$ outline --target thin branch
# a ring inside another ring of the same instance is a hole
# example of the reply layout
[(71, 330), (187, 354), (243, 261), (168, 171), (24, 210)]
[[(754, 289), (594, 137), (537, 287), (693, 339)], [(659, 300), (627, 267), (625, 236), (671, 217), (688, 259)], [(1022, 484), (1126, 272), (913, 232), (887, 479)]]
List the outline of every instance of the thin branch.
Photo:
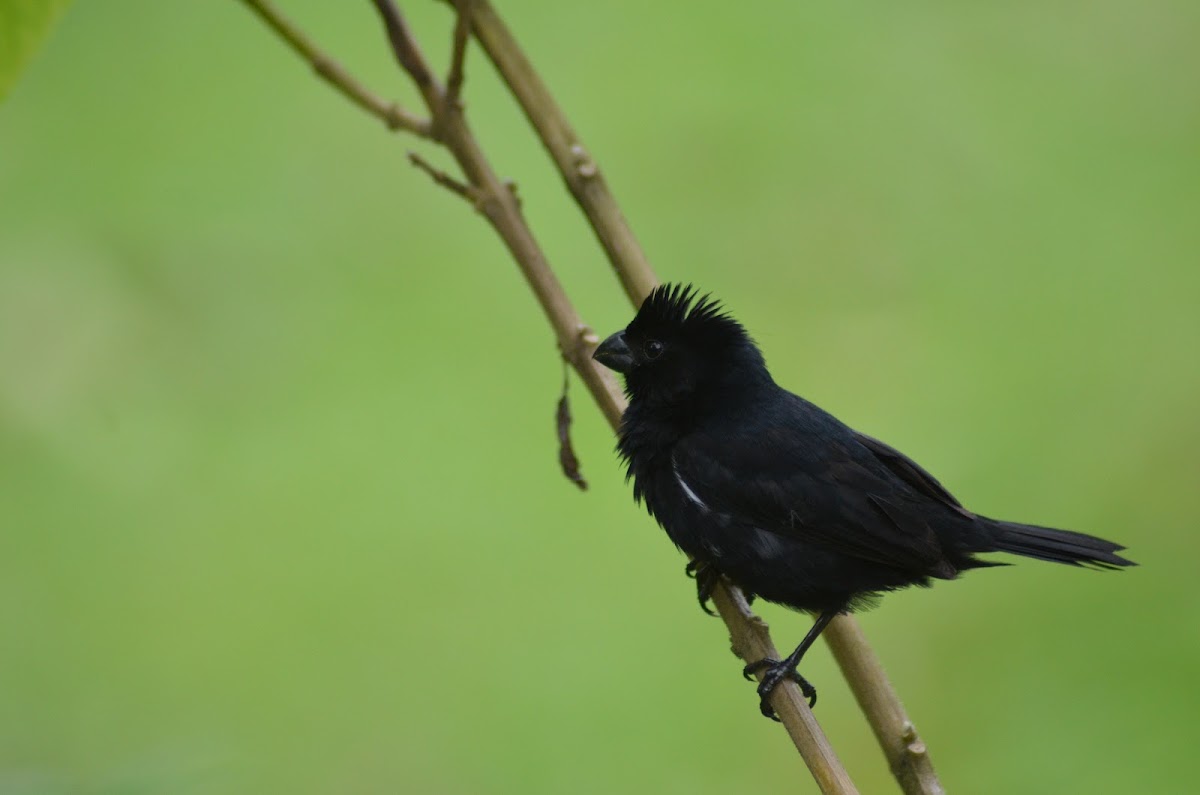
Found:
[(879, 661), (867, 641), (858, 623), (845, 616), (839, 616), (823, 634), (836, 660), (850, 684), (858, 704), (866, 716), (887, 759), (892, 772), (904, 792), (928, 795), (945, 795), (931, 761), (926, 746), (895, 696)]
[[(390, 0), (372, 0), (383, 21), (393, 53), (401, 66), (409, 75), (422, 93), (431, 109), (435, 113), (443, 93), (432, 74), (403, 17), (396, 5)], [(430, 102), (435, 96), (438, 102)]]
[(607, 186), (602, 173), (513, 36), (487, 0), (466, 0), (471, 9), (471, 23), (476, 37), (514, 95), (557, 167), (569, 190), (584, 212), (615, 270), (629, 299), (638, 307), (658, 282), (645, 254)]
[(466, 48), (470, 37), (472, 9), (471, 3), (460, 0), (455, 0), (456, 20), (453, 34), (451, 63), (447, 76), (445, 98), (446, 112), (461, 111), (462, 107), (460, 100), (461, 91), (464, 78), (464, 68)]
[(561, 353), (581, 376), (606, 415), (619, 417), (624, 405), (623, 395), (611, 373), (590, 360), (594, 335), (580, 319), (521, 214), (515, 191), (497, 176), (466, 123), (462, 113), (438, 114), (444, 103), (444, 91), (431, 74), (398, 9), (390, 0), (371, 0), (384, 24), (389, 43), (397, 60), (419, 85), (428, 108), (435, 115), (438, 138), (452, 153), (470, 184), (478, 191), (478, 208), (503, 240), (534, 292), (544, 312), (552, 320)]
[[(772, 695), (771, 704), (793, 743), (801, 755), (822, 793), (848, 795), (858, 791), (797, 686), (789, 681), (788, 693), (782, 693), (778, 686)], [(752, 611), (742, 592), (735, 587), (729, 587), (723, 579), (712, 593), (712, 602), (729, 630), (733, 653), (748, 662), (766, 659), (781, 659), (770, 637), (768, 625)]]
[[(636, 308), (658, 281), (592, 159), (517, 42), (487, 0), (471, 0), (473, 31), (520, 105), (554, 161), (568, 187), (587, 216), (625, 290)], [(902, 704), (856, 621), (848, 616), (838, 616), (823, 634), (906, 795), (932, 795), (943, 792), (928, 754)]]
[(415, 167), (429, 175), (434, 182), (468, 201), (478, 209), (480, 204), (478, 191), (472, 186), (466, 184), (452, 177), (444, 171), (436, 168), (414, 151), (409, 151), (407, 156), (411, 164)]
[(431, 138), (432, 126), (428, 120), (420, 118), (394, 103), (382, 99), (364, 87), (335, 61), (325, 54), (292, 23), (279, 12), (269, 0), (241, 0), (295, 51), (308, 62), (319, 76), (359, 107), (380, 119), (392, 130), (404, 130), (423, 138)]

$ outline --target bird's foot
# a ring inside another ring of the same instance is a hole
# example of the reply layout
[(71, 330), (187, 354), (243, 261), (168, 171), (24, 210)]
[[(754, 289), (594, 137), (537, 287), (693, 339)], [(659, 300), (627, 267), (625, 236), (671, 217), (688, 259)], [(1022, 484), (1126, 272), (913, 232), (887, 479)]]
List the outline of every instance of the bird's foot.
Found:
[(767, 658), (744, 666), (743, 675), (746, 679), (753, 681), (753, 674), (762, 672), (763, 676), (758, 686), (757, 691), (760, 697), (760, 709), (763, 715), (775, 721), (779, 720), (769, 702), (770, 696), (776, 687), (786, 679), (791, 679), (799, 686), (804, 697), (808, 699), (810, 709), (815, 706), (817, 699), (817, 691), (803, 676), (799, 674), (793, 665), (787, 662)]
[(702, 610), (710, 616), (717, 616), (716, 612), (709, 608), (708, 604), (721, 576), (720, 572), (712, 564), (692, 559), (684, 569), (687, 576), (696, 580), (697, 597)]

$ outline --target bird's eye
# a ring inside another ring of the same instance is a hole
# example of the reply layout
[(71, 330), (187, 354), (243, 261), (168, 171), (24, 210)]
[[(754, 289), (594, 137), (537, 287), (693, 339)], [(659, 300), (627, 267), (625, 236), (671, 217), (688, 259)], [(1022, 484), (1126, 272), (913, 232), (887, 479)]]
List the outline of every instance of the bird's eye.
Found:
[(654, 359), (661, 355), (665, 347), (663, 343), (657, 340), (652, 339), (645, 342), (643, 348), (645, 355), (650, 359)]

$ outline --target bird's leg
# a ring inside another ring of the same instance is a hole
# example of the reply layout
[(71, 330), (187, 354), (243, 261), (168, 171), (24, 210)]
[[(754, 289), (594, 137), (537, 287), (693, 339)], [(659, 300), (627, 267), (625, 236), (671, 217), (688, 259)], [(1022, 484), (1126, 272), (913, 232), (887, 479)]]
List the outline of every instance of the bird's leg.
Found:
[(816, 689), (802, 676), (797, 672), (797, 667), (803, 656), (834, 617), (841, 612), (843, 607), (822, 611), (807, 634), (795, 650), (782, 661), (767, 658), (747, 665), (743, 670), (743, 674), (748, 680), (755, 672), (764, 674), (757, 688), (760, 699), (760, 708), (764, 716), (779, 721), (769, 702), (769, 698), (774, 689), (785, 679), (790, 678), (798, 684), (802, 693), (809, 701), (810, 708), (816, 705), (817, 695)]
[(721, 574), (713, 564), (694, 559), (684, 568), (687, 576), (696, 580), (697, 594), (699, 603), (703, 611), (712, 617), (718, 615), (707, 605), (720, 578)]

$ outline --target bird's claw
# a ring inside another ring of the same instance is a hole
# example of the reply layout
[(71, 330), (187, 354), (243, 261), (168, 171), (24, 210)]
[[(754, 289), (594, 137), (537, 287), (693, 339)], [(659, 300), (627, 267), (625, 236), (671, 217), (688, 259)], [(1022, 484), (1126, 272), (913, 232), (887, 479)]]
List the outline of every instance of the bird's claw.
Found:
[(688, 577), (696, 580), (698, 601), (702, 610), (710, 616), (717, 616), (716, 612), (710, 609), (708, 605), (721, 574), (712, 564), (691, 560), (685, 568), (685, 572)]
[(758, 685), (757, 690), (760, 700), (760, 709), (763, 715), (775, 721), (780, 721), (769, 702), (769, 698), (776, 687), (786, 679), (791, 679), (799, 686), (802, 694), (809, 702), (810, 709), (815, 706), (817, 699), (817, 690), (788, 663), (768, 658), (746, 665), (743, 669), (743, 676), (747, 679), (753, 681), (753, 674), (762, 673), (762, 679)]

